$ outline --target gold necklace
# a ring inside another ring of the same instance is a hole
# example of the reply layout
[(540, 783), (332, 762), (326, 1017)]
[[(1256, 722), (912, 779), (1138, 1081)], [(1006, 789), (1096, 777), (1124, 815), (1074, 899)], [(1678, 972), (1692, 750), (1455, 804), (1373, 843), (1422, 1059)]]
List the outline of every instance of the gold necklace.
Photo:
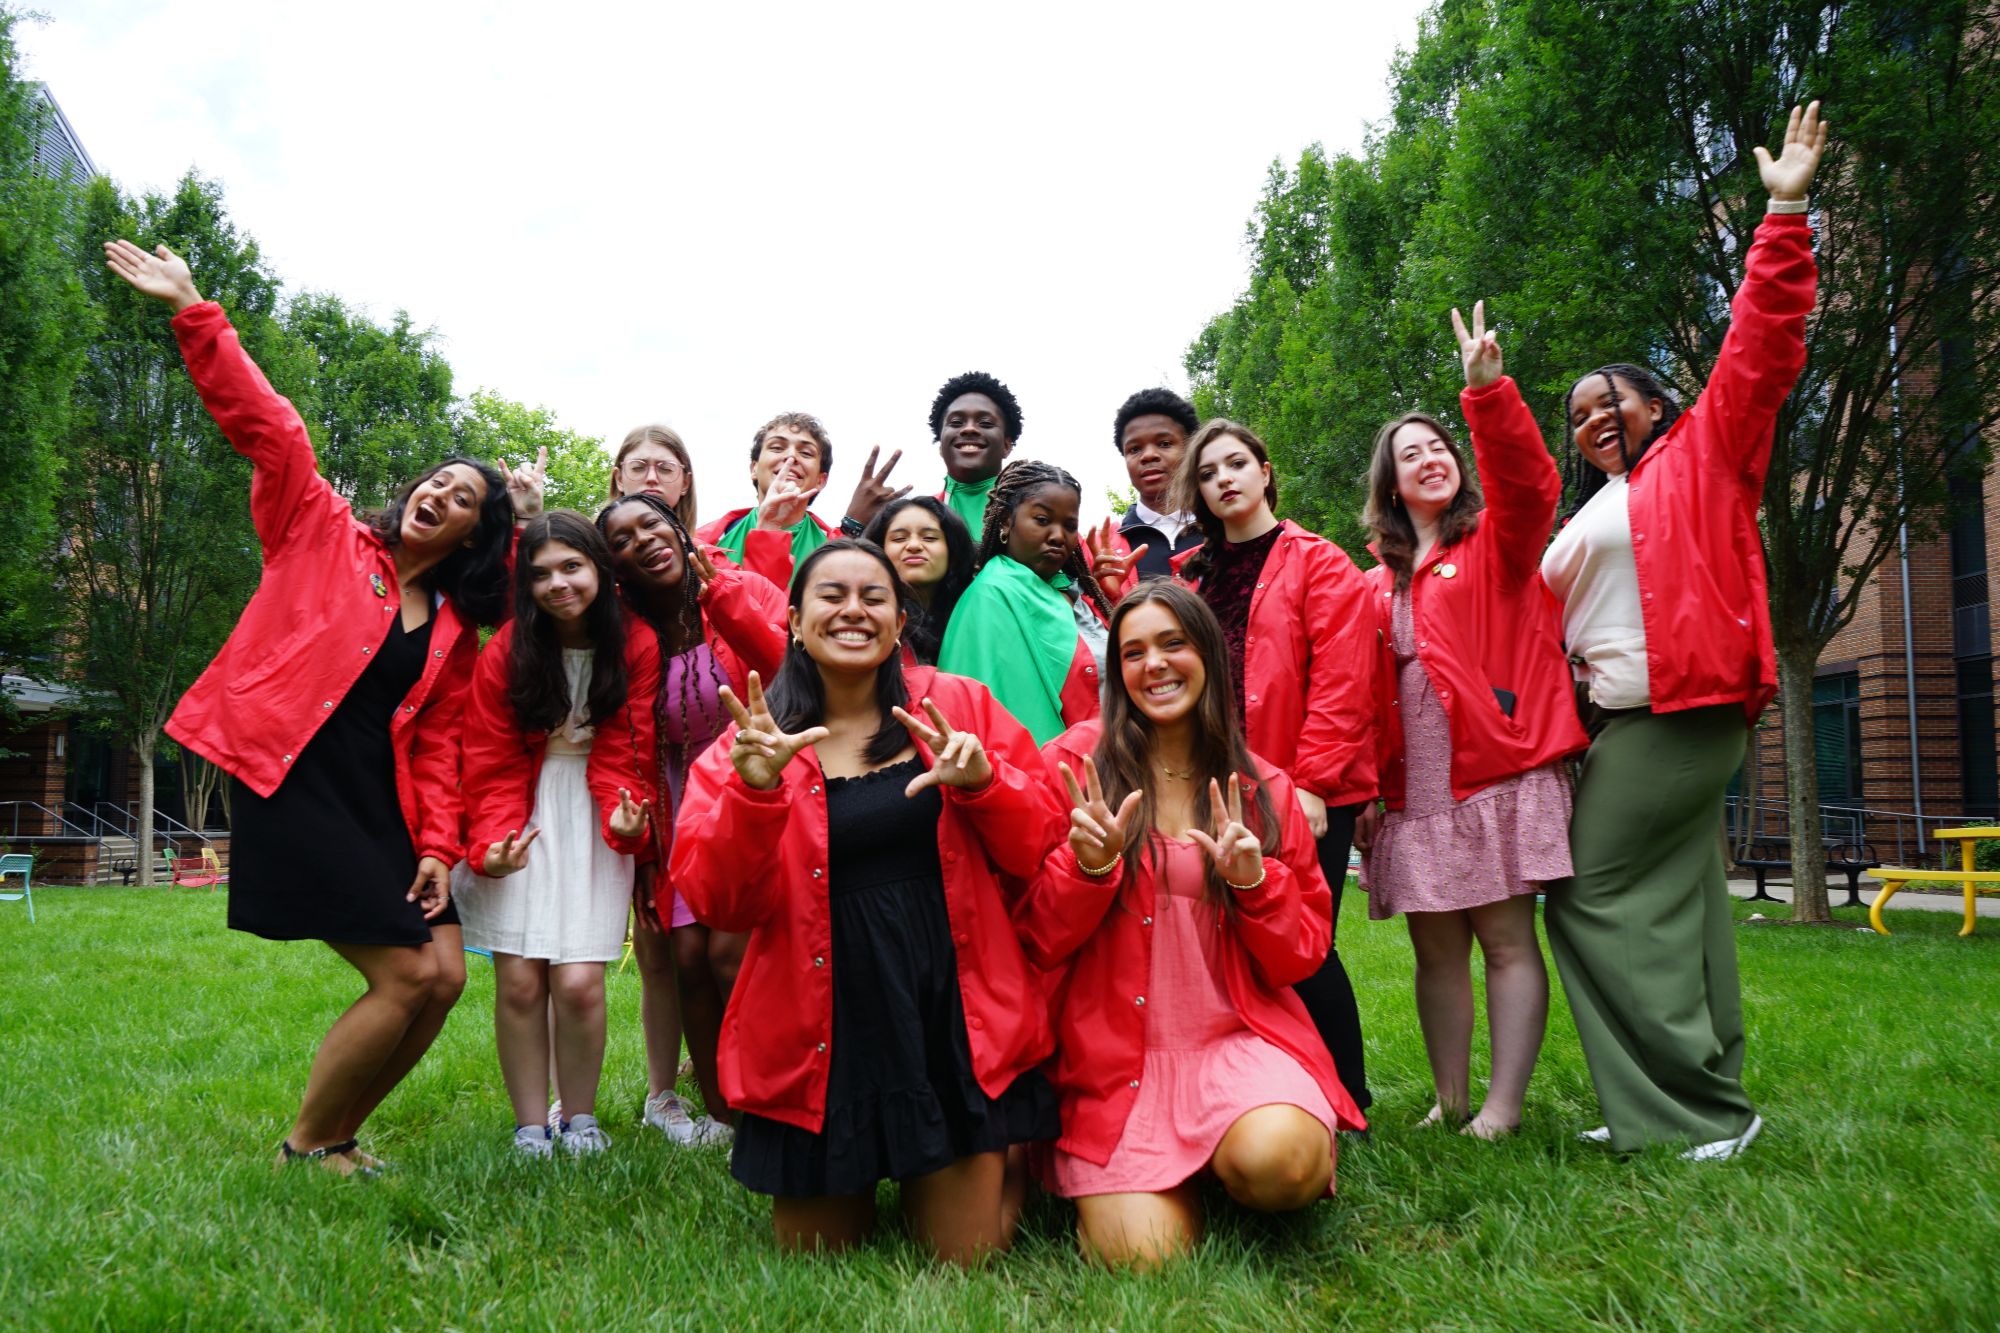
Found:
[(1180, 781), (1192, 781), (1195, 771), (1191, 769), (1184, 772), (1174, 770), (1162, 761), (1156, 761), (1161, 772), (1169, 779)]

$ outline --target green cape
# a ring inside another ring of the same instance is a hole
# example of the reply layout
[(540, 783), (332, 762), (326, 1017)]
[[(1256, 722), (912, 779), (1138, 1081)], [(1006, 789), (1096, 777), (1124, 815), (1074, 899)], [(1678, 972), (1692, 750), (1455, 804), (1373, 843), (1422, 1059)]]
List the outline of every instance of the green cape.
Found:
[[(809, 511), (791, 530), (793, 570), (797, 570), (811, 553), (830, 539)], [(742, 565), (744, 561), (744, 550), (748, 534), (757, 524), (758, 510), (753, 506), (743, 517), (724, 532), (717, 544), (735, 564)]]
[(944, 503), (964, 521), (970, 530), (975, 547), (979, 544), (984, 527), (987, 499), (997, 481), (997, 475), (982, 482), (962, 483), (948, 477), (943, 492)]
[(1065, 731), (1061, 707), (1061, 693), (1077, 651), (1079, 635), (1073, 609), (1060, 589), (1069, 582), (1064, 575), (1050, 582), (1005, 555), (996, 555), (984, 566), (955, 606), (939, 654), (938, 669), (981, 681), (1041, 745)]

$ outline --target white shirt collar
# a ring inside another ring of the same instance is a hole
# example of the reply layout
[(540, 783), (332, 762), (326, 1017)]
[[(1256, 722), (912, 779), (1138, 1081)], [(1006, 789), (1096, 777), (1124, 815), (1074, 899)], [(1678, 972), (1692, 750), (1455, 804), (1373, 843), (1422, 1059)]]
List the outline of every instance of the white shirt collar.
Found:
[(1193, 521), (1192, 514), (1186, 511), (1170, 514), (1166, 514), (1153, 510), (1142, 500), (1135, 498), (1132, 509), (1141, 523), (1159, 530), (1170, 542), (1176, 542), (1181, 534)]

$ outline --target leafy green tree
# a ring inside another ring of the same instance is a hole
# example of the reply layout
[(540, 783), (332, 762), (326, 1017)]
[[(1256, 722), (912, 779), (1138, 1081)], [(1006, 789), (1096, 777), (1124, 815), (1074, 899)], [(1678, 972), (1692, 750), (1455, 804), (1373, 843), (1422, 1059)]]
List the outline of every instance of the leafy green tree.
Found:
[(488, 389), (475, 390), (461, 405), (453, 423), (459, 451), (471, 456), (504, 461), (513, 466), (534, 462), (542, 448), (548, 450), (548, 470), (545, 503), (550, 508), (565, 507), (593, 517), (606, 500), (611, 470), (611, 455), (598, 440), (562, 426), (550, 410), (511, 401)]
[[(61, 572), (69, 600), (65, 621), (72, 643), (66, 661), (99, 726), (129, 742), (139, 763), (139, 845), (149, 847), (154, 825), (154, 761), (174, 703), (219, 648), (261, 575), (260, 554), (248, 512), (250, 465), (227, 444), (198, 399), (163, 311), (110, 276), (96, 254), (81, 273), (101, 330), (76, 384), (59, 513), (68, 544)], [(81, 214), (81, 234), (95, 238), (127, 237), (146, 247), (164, 243), (188, 259), (208, 295), (224, 304), (250, 352), (285, 392), (308, 358), (287, 339), (275, 318), (279, 287), (253, 240), (238, 233), (226, 214), (220, 188), (190, 173), (171, 195), (130, 200), (101, 178), (86, 193)], [(140, 883), (151, 882), (152, 858), (140, 856)]]
[(19, 54), (13, 35), (23, 15), (0, 5), (0, 513), (7, 515), (8, 537), (0, 546), (0, 669), (51, 673), (49, 627), (57, 618), (58, 588), (50, 576), (58, 543), (55, 506), (59, 461), (71, 423), (71, 392), (94, 332), (94, 316), (76, 269), (73, 218), (84, 182), (47, 178), (34, 161), (34, 144), (48, 111), (19, 73)]

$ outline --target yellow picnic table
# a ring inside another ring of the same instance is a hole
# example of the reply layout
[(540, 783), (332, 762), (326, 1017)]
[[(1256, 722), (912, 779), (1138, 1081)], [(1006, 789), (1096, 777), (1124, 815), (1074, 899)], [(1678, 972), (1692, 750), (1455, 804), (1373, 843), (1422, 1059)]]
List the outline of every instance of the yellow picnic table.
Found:
[(1894, 867), (1874, 867), (1868, 872), (1883, 881), (1883, 886), (1870, 908), (1870, 923), (1877, 932), (1885, 936), (1892, 934), (1882, 922), (1882, 909), (1891, 896), (1910, 882), (1937, 883), (1962, 883), (1965, 897), (1965, 916), (1963, 928), (1957, 933), (1962, 937), (1973, 934), (1976, 920), (1976, 898), (1979, 893), (2000, 893), (2000, 872), (1975, 869), (1977, 841), (1984, 839), (2000, 839), (2000, 826), (1976, 826), (1934, 830), (1933, 837), (1960, 841), (1962, 870), (1925, 870)]

